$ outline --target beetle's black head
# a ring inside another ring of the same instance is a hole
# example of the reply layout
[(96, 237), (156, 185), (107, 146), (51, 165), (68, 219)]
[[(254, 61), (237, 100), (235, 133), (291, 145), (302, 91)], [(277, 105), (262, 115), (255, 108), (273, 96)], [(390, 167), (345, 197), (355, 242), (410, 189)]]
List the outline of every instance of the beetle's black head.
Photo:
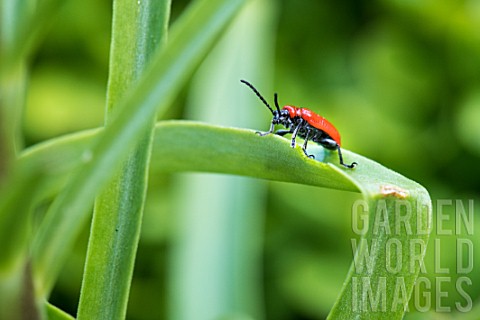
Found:
[(285, 109), (280, 109), (278, 103), (278, 98), (276, 92), (274, 97), (275, 101), (275, 104), (277, 108), (278, 109), (273, 111), (273, 117), (272, 122), (276, 124), (280, 124), (288, 128), (291, 125), (292, 121), (289, 111)]

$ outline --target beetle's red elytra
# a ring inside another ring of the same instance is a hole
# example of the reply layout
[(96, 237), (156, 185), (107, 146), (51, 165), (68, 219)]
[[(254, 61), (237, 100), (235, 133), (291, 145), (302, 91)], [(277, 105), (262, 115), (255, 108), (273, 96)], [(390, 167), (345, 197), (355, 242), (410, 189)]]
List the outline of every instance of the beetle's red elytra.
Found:
[(288, 110), (289, 114), (291, 118), (298, 117), (303, 118), (309, 124), (315, 128), (322, 130), (326, 133), (335, 141), (336, 141), (339, 146), (341, 146), (341, 140), (340, 135), (338, 131), (328, 120), (321, 116), (320, 116), (309, 109), (305, 108), (298, 108), (294, 106), (286, 105), (282, 109)]
[[(278, 103), (278, 95), (274, 93), (274, 101), (276, 110), (273, 110), (268, 103), (254, 86), (245, 80), (240, 81), (248, 86), (268, 108), (271, 112), (273, 116), (269, 131), (265, 132), (257, 132), (262, 136), (274, 133), (281, 136), (292, 133), (291, 146), (295, 148), (296, 142), (296, 137), (298, 136), (304, 139), (304, 143), (302, 147), (303, 152), (310, 158), (315, 158), (307, 153), (306, 148), (309, 140), (315, 142), (330, 150), (338, 150), (339, 160), (341, 165), (347, 168), (353, 168), (357, 165), (356, 161), (349, 164), (344, 163), (341, 151), (341, 139), (338, 130), (327, 120), (323, 117), (306, 108), (299, 108), (289, 105), (285, 105), (281, 110)], [(286, 129), (274, 131), (275, 124), (282, 124)]]

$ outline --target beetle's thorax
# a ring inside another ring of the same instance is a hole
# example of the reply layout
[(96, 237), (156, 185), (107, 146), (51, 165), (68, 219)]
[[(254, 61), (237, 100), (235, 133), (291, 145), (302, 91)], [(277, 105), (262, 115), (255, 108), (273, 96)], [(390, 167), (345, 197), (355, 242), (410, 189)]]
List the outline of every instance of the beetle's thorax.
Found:
[(300, 117), (301, 116), (301, 112), (300, 108), (295, 107), (295, 106), (286, 105), (282, 108), (282, 112), (287, 115), (287, 113), (290, 118)]

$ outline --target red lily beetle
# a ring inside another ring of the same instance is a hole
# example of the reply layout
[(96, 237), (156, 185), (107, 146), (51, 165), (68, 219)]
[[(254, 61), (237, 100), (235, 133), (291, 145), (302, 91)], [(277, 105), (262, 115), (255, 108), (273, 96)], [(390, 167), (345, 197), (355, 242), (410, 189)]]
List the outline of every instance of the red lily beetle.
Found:
[[(296, 136), (301, 137), (304, 141), (302, 148), (303, 152), (310, 158), (314, 158), (314, 156), (308, 154), (306, 150), (308, 141), (310, 140), (317, 143), (330, 150), (338, 150), (340, 164), (348, 168), (353, 168), (358, 164), (355, 162), (348, 164), (344, 163), (341, 151), (341, 140), (339, 132), (331, 123), (321, 116), (306, 108), (298, 108), (293, 106), (287, 105), (280, 109), (278, 102), (278, 96), (276, 92), (274, 95), (274, 101), (276, 110), (273, 110), (267, 102), (253, 85), (243, 79), (241, 82), (250, 87), (253, 91), (267, 107), (271, 112), (273, 116), (269, 131), (265, 132), (257, 132), (262, 136), (274, 133), (281, 136), (292, 133), (291, 143), (292, 149), (296, 144)], [(274, 127), (277, 123), (283, 125), (286, 129), (274, 131)]]

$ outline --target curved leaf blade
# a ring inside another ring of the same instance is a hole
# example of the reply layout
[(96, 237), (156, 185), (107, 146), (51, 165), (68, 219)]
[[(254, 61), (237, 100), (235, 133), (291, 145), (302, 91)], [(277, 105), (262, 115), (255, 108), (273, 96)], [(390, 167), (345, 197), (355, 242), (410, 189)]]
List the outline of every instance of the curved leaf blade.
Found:
[[(152, 173), (167, 172), (195, 171), (234, 174), (264, 179), (305, 184), (322, 187), (359, 192), (359, 187), (346, 176), (341, 174), (342, 170), (351, 170), (335, 165), (321, 162), (329, 152), (318, 146), (312, 146), (311, 151), (316, 154), (316, 160), (305, 158), (301, 148), (292, 149), (288, 140), (274, 135), (263, 137), (258, 136), (253, 130), (222, 127), (197, 122), (172, 120), (158, 122), (156, 126), (152, 154), (151, 167)], [(39, 163), (50, 164), (45, 166), (47, 178), (43, 182), (44, 196), (57, 192), (62, 188), (68, 174), (81, 166), (84, 151), (104, 129), (94, 129), (51, 140), (26, 150), (22, 155), (21, 160), (25, 166), (33, 166)], [(364, 158), (345, 149), (345, 158), (361, 162)], [(330, 160), (335, 160), (333, 153)]]
[[(429, 195), (422, 186), (366, 158), (345, 150), (344, 155), (348, 161), (355, 161), (360, 164), (353, 170), (341, 167), (335, 152), (326, 151), (320, 147), (315, 147), (311, 150), (316, 154), (316, 160), (306, 158), (299, 146), (293, 151), (288, 140), (274, 135), (263, 137), (258, 136), (251, 130), (226, 128), (188, 121), (162, 121), (156, 126), (151, 165), (152, 172), (166, 172), (199, 171), (241, 175), (264, 179), (298, 183), (351, 191), (360, 191), (364, 193), (368, 230), (359, 241), (357, 256), (364, 256), (375, 240), (378, 248), (384, 248), (393, 241), (401, 248), (400, 254), (404, 258), (396, 272), (391, 272), (386, 268), (385, 261), (396, 258), (391, 252), (377, 250), (371, 254), (371, 259), (366, 262), (384, 261), (362, 269), (357, 260), (353, 263), (341, 294), (330, 315), (330, 319), (355, 318), (382, 318), (386, 316), (396, 319), (402, 319), (404, 311), (402, 302), (408, 301), (424, 255), (429, 236), (431, 224), (431, 205)], [(61, 154), (62, 149), (72, 150), (74, 143), (79, 145), (77, 152), (81, 154), (83, 146), (94, 136), (95, 132), (83, 133), (83, 138), (69, 137), (33, 149), (23, 157), (23, 161), (28, 162), (46, 161), (51, 153)], [(385, 301), (391, 307), (384, 310), (362, 309), (358, 303), (364, 303), (369, 296), (360, 297), (353, 294), (352, 288), (358, 289), (358, 282), (368, 278), (370, 283), (377, 286), (379, 280), (384, 281), (388, 296)], [(75, 166), (75, 158), (62, 159), (71, 164), (63, 169), (65, 174)], [(391, 234), (397, 227), (398, 217), (403, 217), (403, 230)], [(414, 252), (417, 264), (410, 265), (412, 243), (417, 246)], [(382, 219), (388, 222), (379, 229), (378, 210), (380, 204)], [(392, 310), (391, 306), (397, 301), (401, 301)], [(401, 299), (401, 293), (405, 295), (404, 300)], [(411, 228), (406, 230), (405, 224)]]

